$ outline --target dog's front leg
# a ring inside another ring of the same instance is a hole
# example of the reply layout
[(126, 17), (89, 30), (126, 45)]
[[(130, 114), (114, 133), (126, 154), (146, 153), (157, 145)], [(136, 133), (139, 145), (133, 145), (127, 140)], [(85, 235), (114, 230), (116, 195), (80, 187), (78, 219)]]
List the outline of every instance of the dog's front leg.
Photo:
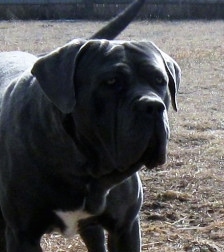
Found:
[(107, 196), (112, 188), (121, 183), (126, 179), (138, 171), (139, 167), (138, 165), (129, 168), (127, 171), (121, 172), (115, 170), (109, 174), (103, 176), (97, 179), (98, 178), (92, 178), (89, 183), (87, 187), (87, 193), (85, 201), (85, 211), (93, 215), (97, 215), (101, 214), (104, 210), (106, 206), (106, 204)]
[(81, 220), (79, 223), (79, 233), (85, 244), (88, 250), (88, 252), (106, 252), (105, 243), (105, 237), (103, 228), (93, 219), (89, 219), (85, 220)]
[(125, 223), (121, 229), (117, 230), (112, 230), (108, 235), (108, 251), (111, 252), (122, 252), (126, 251), (131, 252), (140, 252), (141, 250), (141, 239), (139, 223), (139, 219), (137, 218), (131, 223)]
[(25, 234), (22, 232), (17, 231), (12, 229), (8, 227), (6, 227), (6, 236), (7, 252), (42, 252), (42, 250), (40, 246), (40, 241), (35, 239), (32, 238), (31, 239), (29, 234)]
[(3, 218), (1, 210), (0, 211), (0, 252), (6, 252), (6, 248), (5, 237), (5, 222)]
[(87, 193), (85, 201), (85, 211), (93, 215), (98, 215), (102, 213), (105, 209), (106, 205), (106, 201), (109, 190), (109, 188), (104, 185), (100, 180), (96, 180), (94, 178), (88, 186)]

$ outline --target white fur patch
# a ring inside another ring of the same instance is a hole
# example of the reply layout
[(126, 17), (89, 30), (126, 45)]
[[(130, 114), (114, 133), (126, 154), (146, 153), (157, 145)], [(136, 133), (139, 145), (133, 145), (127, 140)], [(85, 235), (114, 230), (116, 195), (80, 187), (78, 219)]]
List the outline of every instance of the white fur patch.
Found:
[(76, 234), (77, 234), (78, 230), (78, 224), (79, 220), (85, 219), (91, 216), (91, 215), (86, 212), (85, 212), (82, 210), (78, 210), (74, 211), (67, 211), (69, 212), (61, 211), (55, 211), (56, 215), (61, 219), (66, 227), (66, 228), (63, 233), (64, 236), (66, 237), (70, 237)]

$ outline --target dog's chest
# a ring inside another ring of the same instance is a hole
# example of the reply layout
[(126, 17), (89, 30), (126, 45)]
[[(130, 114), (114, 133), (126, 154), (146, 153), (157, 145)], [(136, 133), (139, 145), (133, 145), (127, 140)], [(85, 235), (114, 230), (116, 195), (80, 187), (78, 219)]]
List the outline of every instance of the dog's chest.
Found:
[(78, 222), (81, 220), (91, 217), (91, 215), (86, 212), (85, 212), (82, 210), (78, 210), (74, 211), (67, 211), (69, 212), (61, 211), (55, 211), (56, 215), (62, 220), (65, 226), (65, 228), (62, 233), (65, 237), (70, 237), (78, 233)]

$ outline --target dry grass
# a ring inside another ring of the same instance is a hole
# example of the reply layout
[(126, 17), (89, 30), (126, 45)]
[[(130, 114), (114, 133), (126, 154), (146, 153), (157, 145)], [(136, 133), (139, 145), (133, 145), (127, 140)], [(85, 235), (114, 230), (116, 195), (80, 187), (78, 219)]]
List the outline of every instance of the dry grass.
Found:
[[(193, 252), (211, 252), (224, 251), (224, 116), (223, 112), (224, 104), (224, 45), (223, 40), (224, 36), (224, 21), (204, 22), (134, 22), (119, 38), (124, 39), (151, 40), (176, 59), (182, 68), (183, 78), (179, 96), (179, 105), (180, 109), (178, 113), (170, 112), (170, 119), (172, 131), (169, 149), (169, 159), (167, 164), (150, 172), (143, 168), (141, 172), (145, 193), (141, 216), (142, 220), (143, 251), (160, 252), (182, 251)], [(23, 50), (36, 53), (48, 51), (63, 44), (74, 37), (87, 37), (99, 28), (103, 23), (93, 22), (0, 22), (0, 36), (1, 50)], [(43, 237), (42, 244), (44, 250), (49, 252), (76, 251), (82, 252), (86, 251), (83, 244), (78, 238), (67, 240), (54, 235)]]

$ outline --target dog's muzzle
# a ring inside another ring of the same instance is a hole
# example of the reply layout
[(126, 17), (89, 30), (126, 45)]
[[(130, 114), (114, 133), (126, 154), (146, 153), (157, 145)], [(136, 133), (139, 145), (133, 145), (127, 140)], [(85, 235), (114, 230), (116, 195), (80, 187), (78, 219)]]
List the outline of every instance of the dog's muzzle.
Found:
[(167, 152), (167, 145), (169, 137), (169, 126), (167, 114), (166, 106), (160, 97), (154, 95), (152, 96), (143, 96), (139, 98), (135, 105), (135, 109), (142, 119), (141, 123), (143, 128), (142, 129), (145, 133), (146, 139), (142, 140), (147, 142), (147, 147), (143, 154), (141, 159), (144, 165), (148, 168), (152, 168), (156, 166), (164, 164), (166, 162)]

